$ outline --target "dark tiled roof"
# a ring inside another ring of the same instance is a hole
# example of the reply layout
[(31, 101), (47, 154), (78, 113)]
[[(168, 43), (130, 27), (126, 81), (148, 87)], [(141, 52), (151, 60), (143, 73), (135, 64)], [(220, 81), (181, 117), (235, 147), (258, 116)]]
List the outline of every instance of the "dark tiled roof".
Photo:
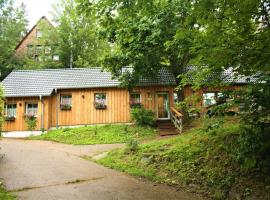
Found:
[[(4, 80), (2, 83), (4, 88), (6, 97), (40, 96), (50, 96), (54, 89), (62, 89), (85, 88), (117, 87), (120, 85), (120, 81), (116, 79), (112, 79), (112, 76), (110, 72), (102, 71), (101, 68), (75, 68), (73, 69), (55, 69), (33, 70), (20, 70), (11, 72)], [(166, 69), (162, 69), (154, 80), (150, 79), (142, 78), (139, 83), (140, 86), (163, 85), (176, 85), (175, 79), (173, 75), (170, 71)]]
[[(227, 68), (229, 69), (226, 69), (220, 73), (215, 73), (208, 75), (206, 79), (204, 80), (207, 82), (213, 81), (218, 79), (225, 83), (242, 84), (252, 83), (257, 81), (258, 80), (260, 76), (259, 73), (254, 74), (249, 76), (241, 75), (234, 72), (232, 68)], [(186, 68), (186, 70), (188, 77), (190, 79), (191, 83), (194, 79), (192, 75), (193, 72), (197, 73), (200, 71), (194, 66), (190, 66)], [(199, 71), (196, 71), (197, 70)]]

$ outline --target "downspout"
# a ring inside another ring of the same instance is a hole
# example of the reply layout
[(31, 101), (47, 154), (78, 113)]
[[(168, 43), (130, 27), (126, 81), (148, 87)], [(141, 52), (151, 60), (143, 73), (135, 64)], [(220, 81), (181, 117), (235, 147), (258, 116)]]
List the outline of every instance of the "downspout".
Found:
[(42, 95), (40, 95), (40, 99), (42, 106), (41, 120), (41, 130), (44, 130), (44, 103), (42, 99)]
[(57, 88), (55, 88), (56, 96), (56, 128), (58, 128), (58, 102), (59, 100), (57, 92)]

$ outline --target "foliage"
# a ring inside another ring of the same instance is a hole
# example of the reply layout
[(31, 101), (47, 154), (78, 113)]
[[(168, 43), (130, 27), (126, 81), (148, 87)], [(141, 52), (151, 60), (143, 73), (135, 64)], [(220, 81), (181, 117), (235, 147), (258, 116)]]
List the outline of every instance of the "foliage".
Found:
[(36, 129), (37, 125), (37, 118), (34, 116), (25, 116), (25, 123), (26, 121), (28, 131), (32, 131)]
[(137, 124), (143, 126), (147, 125), (150, 126), (154, 126), (155, 124), (155, 113), (151, 110), (146, 109), (143, 107), (139, 108), (132, 108), (130, 112), (131, 112), (131, 116), (132, 120), (133, 121)]
[(0, 137), (1, 135), (2, 129), (2, 125), (4, 121), (4, 92), (2, 86), (0, 86)]
[[(162, 67), (169, 67), (176, 76), (180, 73), (187, 64), (192, 56), (191, 46), (193, 39), (199, 31), (193, 26), (193, 22), (187, 20), (191, 10), (192, 2), (187, 0), (180, 1), (176, 0), (170, 1), (151, 0), (153, 1), (139, 0), (131, 1), (123, 0), (119, 1), (107, 0), (96, 1), (95, 3), (84, 0), (77, 0), (83, 9), (84, 13), (96, 13), (100, 27), (100, 35), (113, 45), (114, 49), (110, 54), (106, 55), (103, 61), (104, 67), (108, 69), (116, 76), (121, 78), (124, 87), (130, 87), (135, 85), (141, 75), (153, 78), (157, 75), (157, 71)], [(133, 72), (131, 75), (129, 72), (121, 73), (121, 69), (126, 66), (133, 66)]]
[(0, 186), (0, 199), (7, 200), (15, 200), (16, 199), (14, 195), (6, 191), (2, 184)]
[[(156, 182), (166, 183), (172, 185), (177, 185), (187, 188), (192, 191), (201, 191), (203, 194), (216, 199), (244, 199), (248, 194), (250, 199), (256, 198), (259, 199), (266, 199), (268, 194), (267, 185), (269, 185), (269, 169), (258, 167), (265, 162), (269, 164), (269, 160), (265, 159), (258, 160), (258, 165), (254, 166), (250, 161), (243, 162), (237, 159), (238, 151), (242, 141), (242, 135), (240, 119), (235, 117), (219, 118), (207, 118), (196, 122), (197, 126), (178, 137), (162, 140), (153, 141), (148, 143), (142, 144), (135, 154), (126, 154), (125, 149), (109, 151), (108, 156), (96, 162), (98, 162), (109, 167), (130, 173), (130, 174), (147, 178)], [(246, 193), (248, 187), (249, 189), (249, 194)]]
[(57, 24), (55, 35), (57, 35), (58, 41), (58, 51), (60, 55), (60, 59), (63, 65), (63, 66), (76, 67), (96, 67), (104, 53), (110, 50), (109, 49), (108, 43), (105, 42), (98, 37), (96, 32), (97, 26), (95, 19), (93, 15), (87, 15), (87, 16), (80, 12), (76, 2), (73, 0), (63, 0), (56, 4), (55, 3), (54, 15), (54, 19)]
[(1, 80), (15, 67), (11, 63), (12, 58), (16, 46), (19, 42), (21, 38), (23, 33), (25, 33), (26, 29), (26, 27), (25, 8), (23, 4), (17, 7), (14, 4), (14, 0), (1, 0), (0, 3), (0, 58)]
[(51, 130), (46, 133), (40, 136), (36, 136), (30, 137), (30, 139), (47, 140), (53, 141), (70, 144), (77, 144), (75, 145), (84, 144), (105, 144), (118, 143), (122, 143), (126, 142), (132, 138), (138, 140), (149, 139), (155, 136), (158, 133), (155, 129), (147, 127), (143, 127), (132, 125), (95, 125), (97, 126), (92, 126), (76, 128), (63, 128), (55, 130)]
[(184, 101), (176, 102), (175, 105), (177, 109), (181, 111), (181, 113), (185, 113), (184, 115), (185, 121), (189, 121), (192, 117), (199, 117), (200, 115), (200, 111), (199, 106), (201, 101), (201, 97), (196, 94), (194, 94), (190, 96), (185, 98)]
[(125, 151), (128, 153), (134, 153), (138, 152), (139, 148), (139, 142), (136, 140), (132, 138), (127, 141)]

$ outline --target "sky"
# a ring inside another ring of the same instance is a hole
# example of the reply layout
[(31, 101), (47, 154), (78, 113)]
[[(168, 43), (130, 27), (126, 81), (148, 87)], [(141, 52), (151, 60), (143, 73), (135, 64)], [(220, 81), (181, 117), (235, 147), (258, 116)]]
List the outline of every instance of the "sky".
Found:
[(52, 20), (52, 16), (51, 12), (53, 11), (53, 7), (52, 4), (54, 4), (58, 2), (60, 0), (15, 0), (15, 1), (19, 6), (22, 2), (23, 3), (26, 5), (27, 18), (29, 22), (28, 29), (32, 28), (32, 27), (42, 16), (46, 16), (51, 22)]

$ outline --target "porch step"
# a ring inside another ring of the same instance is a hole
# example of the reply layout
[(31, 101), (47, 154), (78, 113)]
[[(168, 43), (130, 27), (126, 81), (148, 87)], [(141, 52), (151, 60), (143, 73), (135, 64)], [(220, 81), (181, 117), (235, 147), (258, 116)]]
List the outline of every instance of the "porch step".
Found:
[(158, 120), (157, 123), (157, 125), (160, 131), (160, 134), (161, 136), (174, 135), (178, 134), (178, 132), (174, 125), (173, 124), (170, 120)]

